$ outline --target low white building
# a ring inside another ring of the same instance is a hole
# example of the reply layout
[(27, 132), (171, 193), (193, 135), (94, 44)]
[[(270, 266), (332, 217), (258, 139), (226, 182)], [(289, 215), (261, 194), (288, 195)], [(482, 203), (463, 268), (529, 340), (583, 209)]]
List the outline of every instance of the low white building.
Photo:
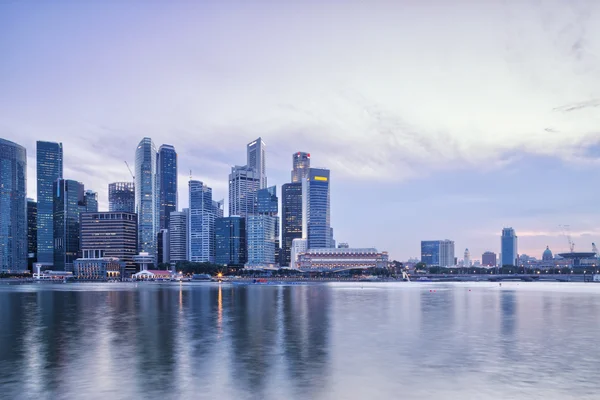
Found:
[(317, 249), (309, 249), (298, 254), (297, 263), (297, 268), (304, 271), (317, 270), (335, 270), (356, 269), (379, 268), (387, 268), (389, 259), (387, 252), (380, 252), (373, 248), (319, 248)]

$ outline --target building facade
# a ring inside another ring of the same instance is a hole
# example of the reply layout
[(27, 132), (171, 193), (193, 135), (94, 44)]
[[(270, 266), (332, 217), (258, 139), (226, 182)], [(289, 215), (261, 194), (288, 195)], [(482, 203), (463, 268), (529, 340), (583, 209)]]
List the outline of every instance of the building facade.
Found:
[(496, 267), (497, 263), (497, 257), (496, 253), (489, 251), (487, 251), (482, 254), (482, 263), (481, 261), (482, 266), (487, 267)]
[(229, 215), (237, 215), (243, 217), (255, 214), (255, 193), (260, 187), (260, 176), (253, 169), (246, 166), (233, 166), (229, 178)]
[(74, 261), (74, 268), (73, 275), (76, 279), (83, 280), (96, 280), (100, 281), (113, 280), (121, 280), (125, 275), (125, 263), (116, 258), (105, 257), (103, 258), (80, 258)]
[(32, 199), (28, 198), (27, 201), (27, 247), (28, 269), (33, 271), (33, 265), (37, 260), (37, 202)]
[(309, 168), (307, 177), (302, 183), (303, 219), (303, 237), (308, 239), (308, 249), (327, 248), (331, 247), (330, 204), (330, 171), (327, 169)]
[(22, 146), (4, 139), (0, 139), (0, 271), (27, 271), (28, 242), (27, 199), (26, 193), (27, 183), (27, 160), (26, 149)]
[(232, 216), (228, 217), (223, 217), (215, 219), (215, 262), (218, 264), (236, 267), (243, 267), (247, 260), (246, 253), (246, 228), (245, 219), (239, 216)]
[(212, 189), (201, 182), (196, 180), (190, 180), (189, 185), (189, 260), (193, 262), (214, 262), (215, 249), (214, 240), (214, 225), (215, 217), (212, 196)]
[(169, 255), (170, 262), (173, 266), (178, 262), (188, 261), (188, 238), (189, 234), (188, 229), (189, 209), (185, 208), (180, 212), (172, 212), (169, 221), (169, 246), (170, 250)]
[(456, 264), (455, 259), (454, 242), (446, 239), (447, 240), (421, 241), (421, 262), (425, 263), (428, 266), (447, 267), (451, 267)]
[(276, 251), (276, 228), (277, 218), (269, 215), (251, 215), (246, 218), (246, 227), (247, 259), (246, 266), (250, 267), (267, 266), (274, 266), (276, 261), (275, 257)]
[(293, 168), (291, 174), (291, 183), (299, 183), (307, 177), (308, 171), (310, 167), (310, 154), (303, 152), (298, 152), (293, 154)]
[(141, 252), (147, 252), (152, 257), (156, 258), (156, 244), (158, 229), (158, 198), (156, 172), (157, 164), (156, 159), (157, 155), (155, 146), (151, 139), (146, 137), (141, 140), (136, 150), (135, 161), (135, 190), (136, 212), (138, 216), (138, 250)]
[(289, 266), (291, 262), (291, 253), (292, 243), (294, 239), (301, 239), (303, 231), (302, 214), (302, 183), (299, 182), (284, 184), (282, 187), (282, 239), (282, 246), (281, 266)]
[(259, 182), (259, 189), (267, 188), (266, 161), (266, 146), (263, 140), (259, 137), (247, 145), (247, 167), (253, 169), (257, 175)]
[(135, 197), (135, 187), (133, 182), (115, 182), (109, 184), (108, 188), (109, 196), (109, 211), (114, 212), (118, 211), (135, 213), (136, 206)]
[(128, 276), (136, 272), (136, 265), (133, 258), (137, 253), (138, 233), (137, 214), (128, 212), (86, 212), (81, 214), (80, 218), (81, 222), (81, 246), (83, 258), (95, 259), (105, 257), (118, 259), (124, 263), (124, 273)]
[(46, 265), (52, 265), (54, 261), (54, 250), (53, 246), (54, 240), (53, 218), (54, 196), (53, 186), (56, 181), (63, 178), (63, 147), (61, 143), (38, 141), (36, 147), (37, 199), (38, 206), (37, 235), (38, 250), (37, 258), (37, 262)]
[(292, 240), (291, 251), (291, 259), (289, 267), (293, 269), (298, 269), (298, 256), (303, 253), (307, 251), (307, 240), (302, 238), (296, 238)]
[(166, 264), (170, 263), (170, 235), (168, 229), (161, 229), (158, 234), (157, 243), (157, 263), (166, 263)]
[(508, 228), (503, 228), (501, 236), (501, 259), (500, 266), (513, 266), (517, 265), (517, 237), (513, 228), (507, 227)]
[(80, 182), (64, 179), (59, 179), (54, 184), (54, 211), (53, 218), (54, 240), (54, 259), (53, 270), (73, 272), (73, 262), (80, 257), (80, 214), (86, 211), (86, 207), (84, 189), (84, 185)]
[(98, 212), (98, 193), (91, 190), (86, 190), (84, 195), (85, 199), (86, 212)]
[(319, 271), (338, 270), (357, 269), (380, 268), (387, 268), (389, 257), (387, 252), (379, 252), (374, 248), (359, 248), (355, 249), (345, 248), (342, 249), (334, 248), (309, 249), (298, 255), (298, 269), (305, 271)]
[(173, 146), (164, 144), (160, 146), (158, 153), (158, 166), (157, 171), (159, 183), (158, 189), (159, 193), (159, 214), (160, 222), (159, 229), (168, 229), (170, 216), (171, 212), (177, 211), (178, 203), (177, 178), (177, 154)]

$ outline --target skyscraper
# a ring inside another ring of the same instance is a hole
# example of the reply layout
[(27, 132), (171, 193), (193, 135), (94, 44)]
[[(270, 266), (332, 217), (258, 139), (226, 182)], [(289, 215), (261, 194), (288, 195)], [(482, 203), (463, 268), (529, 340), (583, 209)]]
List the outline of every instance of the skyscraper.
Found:
[(221, 200), (217, 201), (214, 201), (213, 199), (213, 206), (215, 217), (216, 218), (222, 218), (224, 215), (224, 199)]
[(161, 229), (158, 234), (157, 239), (157, 264), (164, 263), (170, 263), (170, 237), (168, 229)]
[(37, 202), (32, 199), (28, 198), (27, 201), (27, 247), (28, 268), (33, 271), (33, 265), (37, 260)]
[(247, 145), (247, 167), (253, 169), (256, 173), (259, 180), (259, 188), (262, 189), (267, 187), (266, 164), (266, 148), (265, 144), (260, 137), (255, 140)]
[(84, 188), (83, 184), (73, 180), (59, 179), (54, 184), (54, 213), (53, 217), (54, 239), (54, 262), (53, 269), (65, 271), (73, 271), (73, 264), (74, 260), (80, 257), (80, 214), (86, 211)]
[(127, 276), (136, 273), (137, 266), (134, 262), (133, 258), (137, 253), (137, 236), (138, 232), (137, 215), (134, 213), (119, 211), (115, 212), (89, 212), (81, 213), (80, 219), (81, 221), (81, 252), (83, 258), (95, 259), (105, 257), (115, 257), (125, 263), (125, 270)]
[(26, 197), (27, 177), (27, 163), (26, 148), (5, 139), (0, 139), (0, 271), (22, 271), (27, 269), (27, 254), (28, 248), (27, 235), (28, 231), (27, 222), (27, 202)]
[(281, 264), (284, 266), (289, 266), (291, 261), (291, 255), (292, 241), (295, 239), (302, 239), (302, 182), (288, 183), (282, 186), (282, 249)]
[(482, 254), (482, 265), (488, 267), (495, 267), (497, 263), (497, 258), (496, 253), (489, 251), (487, 251)]
[(425, 263), (428, 266), (451, 267), (455, 265), (454, 248), (454, 242), (446, 239), (447, 240), (443, 240), (421, 241), (421, 262)]
[(327, 169), (309, 168), (307, 176), (302, 182), (303, 219), (303, 237), (308, 240), (308, 248), (310, 249), (331, 247), (330, 212), (330, 171)]
[(135, 161), (135, 190), (136, 212), (138, 215), (138, 251), (147, 253), (156, 260), (156, 244), (158, 229), (157, 185), (156, 172), (156, 168), (157, 164), (156, 159), (157, 155), (155, 146), (151, 139), (146, 137), (141, 140), (136, 150)]
[(217, 218), (215, 221), (215, 262), (218, 264), (237, 267), (242, 267), (246, 262), (246, 238), (245, 219), (238, 216), (231, 216), (224, 218)]
[(63, 179), (63, 147), (61, 143), (38, 141), (36, 152), (37, 190), (38, 215), (37, 228), (37, 237), (38, 247), (37, 262), (48, 265), (52, 265), (54, 261), (54, 254), (53, 239), (54, 235), (53, 224), (53, 186), (57, 179)]
[(310, 167), (310, 154), (303, 152), (298, 152), (293, 154), (293, 168), (291, 174), (291, 183), (301, 182), (307, 175), (308, 171)]
[(255, 198), (255, 193), (260, 187), (260, 177), (253, 169), (247, 166), (233, 166), (229, 178), (229, 216), (235, 215), (243, 217), (254, 214)]
[(463, 260), (463, 265), (465, 268), (469, 268), (471, 264), (470, 253), (468, 249), (469, 248), (465, 249)]
[(170, 212), (177, 211), (178, 198), (177, 185), (177, 154), (173, 146), (164, 144), (159, 148), (158, 157), (158, 175), (159, 187), (160, 229), (168, 229), (170, 216)]
[(261, 189), (256, 192), (256, 215), (246, 216), (247, 252), (247, 264), (256, 266), (265, 265), (273, 265), (277, 261), (276, 257), (279, 244), (278, 213), (278, 199), (276, 195), (276, 186)]
[(188, 260), (188, 238), (189, 234), (188, 229), (189, 209), (182, 209), (182, 212), (172, 212), (170, 217), (169, 226), (169, 234), (170, 262), (174, 265), (179, 262)]
[(500, 266), (516, 266), (517, 252), (517, 237), (513, 228), (509, 227), (507, 228), (503, 228), (501, 238), (501, 261)]
[(201, 181), (191, 180), (189, 183), (189, 238), (188, 242), (189, 246), (189, 260), (193, 262), (214, 262), (215, 247), (214, 244), (214, 231), (215, 211), (212, 198), (212, 189), (205, 185)]
[(109, 211), (119, 211), (135, 213), (136, 206), (135, 197), (135, 190), (133, 182), (115, 182), (109, 184), (108, 190), (109, 194)]
[(86, 190), (84, 195), (85, 199), (85, 211), (88, 212), (98, 212), (98, 193), (91, 190)]

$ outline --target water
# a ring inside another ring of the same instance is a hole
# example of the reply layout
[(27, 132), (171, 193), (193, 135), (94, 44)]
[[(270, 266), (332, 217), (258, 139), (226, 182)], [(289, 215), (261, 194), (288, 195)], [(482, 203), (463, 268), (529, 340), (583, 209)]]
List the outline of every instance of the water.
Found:
[(421, 283), (346, 283), (297, 286), (253, 286), (194, 284), (62, 284), (0, 285), (0, 398), (19, 399), (283, 399), (600, 399), (600, 348), (596, 343), (600, 330), (600, 285), (563, 283), (443, 284)]

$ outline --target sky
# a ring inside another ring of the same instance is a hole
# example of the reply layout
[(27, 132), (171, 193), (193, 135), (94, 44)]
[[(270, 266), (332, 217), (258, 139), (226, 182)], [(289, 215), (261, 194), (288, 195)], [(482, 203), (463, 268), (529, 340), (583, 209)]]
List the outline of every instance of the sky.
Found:
[(569, 225), (576, 250), (591, 251), (591, 243), (600, 240), (600, 2), (593, 0), (387, 1), (292, 0), (284, 2), (261, 1), (45, 2), (0, 0), (0, 137), (25, 145), (28, 156), (28, 197), (36, 198), (35, 140), (61, 141), (64, 146), (64, 175), (99, 193), (100, 209), (107, 209), (107, 183), (132, 179), (123, 161), (133, 164), (136, 145), (146, 135), (157, 145), (174, 144), (179, 156), (179, 208), (187, 206), (187, 184), (190, 174), (213, 188), (214, 199), (227, 198), (227, 181), (231, 165), (245, 165), (245, 145), (260, 136), (266, 142), (269, 185), (289, 183), (293, 152), (310, 151), (312, 166), (331, 169), (331, 220), (336, 240), (357, 247), (375, 247), (402, 261), (420, 255), (420, 240), (454, 239), (458, 258), (468, 247), (474, 260), (487, 250), (499, 252), (501, 228), (511, 225), (519, 237), (519, 252), (539, 257), (547, 244), (555, 253), (568, 250), (568, 241), (559, 225)]

